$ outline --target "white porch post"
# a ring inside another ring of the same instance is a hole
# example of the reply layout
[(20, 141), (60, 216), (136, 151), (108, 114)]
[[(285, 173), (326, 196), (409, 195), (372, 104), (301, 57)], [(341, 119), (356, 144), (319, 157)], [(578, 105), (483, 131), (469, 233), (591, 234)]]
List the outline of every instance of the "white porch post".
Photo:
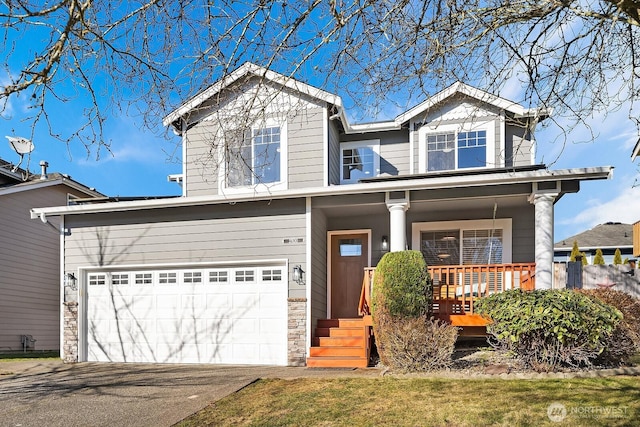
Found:
[(535, 281), (536, 289), (551, 289), (553, 284), (553, 251), (554, 208), (553, 203), (558, 194), (556, 193), (533, 193), (529, 199), (535, 206), (535, 252), (536, 272)]
[(409, 206), (409, 202), (402, 202), (400, 203), (386, 203), (390, 213), (390, 252), (401, 251), (406, 250), (406, 211)]

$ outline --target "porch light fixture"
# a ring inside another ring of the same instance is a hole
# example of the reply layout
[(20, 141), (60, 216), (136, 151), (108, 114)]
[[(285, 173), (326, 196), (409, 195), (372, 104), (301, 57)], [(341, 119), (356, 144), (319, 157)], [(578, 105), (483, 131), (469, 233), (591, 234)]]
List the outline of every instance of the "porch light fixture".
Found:
[(305, 272), (302, 269), (300, 265), (296, 265), (293, 269), (293, 279), (296, 283), (300, 285), (304, 285), (305, 283), (304, 276)]
[(382, 236), (381, 246), (383, 251), (389, 250), (388, 249), (388, 238), (385, 234), (384, 236)]
[(70, 288), (72, 290), (77, 290), (77, 279), (73, 273), (66, 273), (64, 277), (64, 282), (65, 286)]

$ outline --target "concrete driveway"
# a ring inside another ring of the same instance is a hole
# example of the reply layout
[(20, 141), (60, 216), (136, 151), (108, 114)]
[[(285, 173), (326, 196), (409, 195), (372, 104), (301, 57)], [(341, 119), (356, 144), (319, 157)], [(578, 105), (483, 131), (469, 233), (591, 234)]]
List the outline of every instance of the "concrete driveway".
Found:
[(313, 376), (331, 376), (354, 375), (374, 376), (377, 372), (331, 372), (301, 368), (246, 366), (90, 363), (71, 364), (67, 365), (57, 361), (31, 361), (27, 362), (0, 362), (0, 426), (170, 426), (211, 403), (242, 388), (260, 378), (291, 378)]

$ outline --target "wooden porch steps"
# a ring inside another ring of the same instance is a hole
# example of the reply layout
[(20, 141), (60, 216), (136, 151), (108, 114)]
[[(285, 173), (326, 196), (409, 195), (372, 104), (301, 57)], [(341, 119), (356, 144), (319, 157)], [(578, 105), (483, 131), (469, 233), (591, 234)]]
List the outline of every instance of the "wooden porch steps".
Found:
[(371, 325), (370, 316), (364, 318), (344, 319), (318, 319), (315, 336), (307, 361), (307, 367), (332, 367), (336, 368), (368, 367), (371, 332)]

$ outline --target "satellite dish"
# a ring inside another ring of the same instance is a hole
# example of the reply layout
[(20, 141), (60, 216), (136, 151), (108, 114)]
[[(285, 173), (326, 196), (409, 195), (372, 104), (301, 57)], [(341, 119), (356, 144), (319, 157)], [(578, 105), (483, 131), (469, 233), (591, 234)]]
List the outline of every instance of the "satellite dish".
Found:
[(22, 137), (5, 136), (9, 140), (9, 144), (12, 148), (20, 157), (19, 163), (12, 168), (12, 172), (16, 172), (23, 160), (24, 155), (32, 152), (35, 148), (33, 143), (29, 139)]

